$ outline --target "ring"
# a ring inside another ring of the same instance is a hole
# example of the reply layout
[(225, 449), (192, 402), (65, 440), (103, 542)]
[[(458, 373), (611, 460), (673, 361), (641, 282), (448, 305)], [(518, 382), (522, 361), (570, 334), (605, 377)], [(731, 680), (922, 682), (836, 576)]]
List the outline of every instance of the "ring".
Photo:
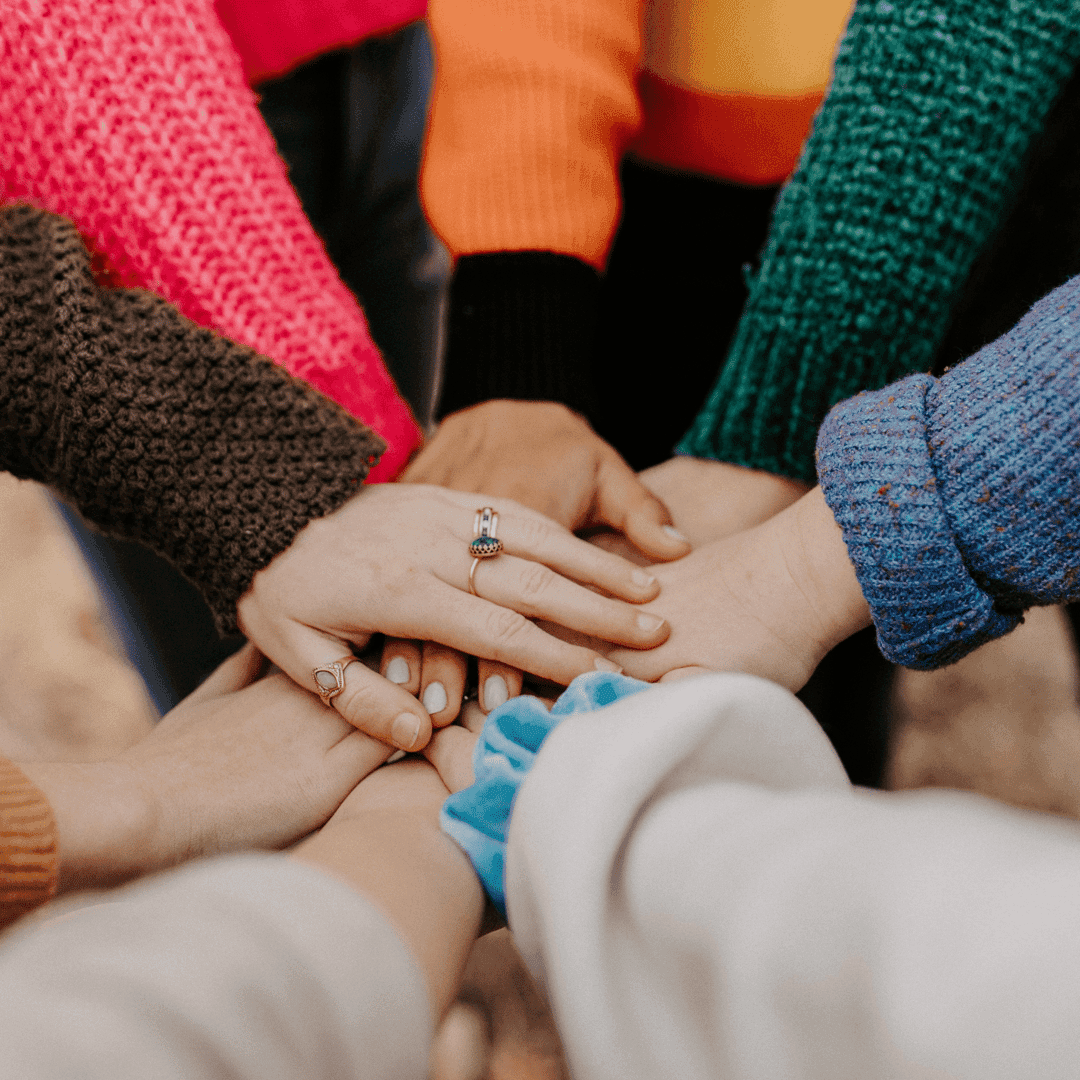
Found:
[(358, 662), (357, 656), (349, 655), (331, 663), (317, 667), (313, 671), (313, 678), (316, 685), (316, 691), (325, 706), (331, 707), (331, 701), (343, 691), (345, 686), (344, 677), (345, 670), (351, 663)]
[(469, 591), (477, 597), (474, 580), (475, 571), (481, 560), (498, 555), (503, 549), (503, 542), (496, 538), (499, 514), (489, 507), (485, 507), (476, 511), (474, 522), (474, 538), (469, 546), (469, 553), (474, 557), (469, 573)]

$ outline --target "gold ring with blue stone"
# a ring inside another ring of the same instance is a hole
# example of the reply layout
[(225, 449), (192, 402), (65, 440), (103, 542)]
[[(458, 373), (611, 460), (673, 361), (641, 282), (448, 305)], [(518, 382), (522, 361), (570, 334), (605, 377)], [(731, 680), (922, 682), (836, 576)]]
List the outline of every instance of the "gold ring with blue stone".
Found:
[(498, 515), (491, 507), (485, 507), (476, 511), (474, 522), (474, 538), (469, 546), (469, 553), (474, 557), (469, 573), (469, 588), (472, 595), (477, 595), (474, 580), (475, 571), (480, 561), (498, 555), (503, 549), (503, 542), (496, 537), (498, 522)]

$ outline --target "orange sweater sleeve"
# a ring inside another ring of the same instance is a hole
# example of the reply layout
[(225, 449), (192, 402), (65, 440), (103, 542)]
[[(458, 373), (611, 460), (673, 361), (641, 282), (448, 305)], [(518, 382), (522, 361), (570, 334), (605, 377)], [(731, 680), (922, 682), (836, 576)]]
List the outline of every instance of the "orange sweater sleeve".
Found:
[(57, 884), (57, 856), (55, 824), (51, 809), (45, 797), (14, 764), (0, 758), (0, 929), (25, 913), (49, 900), (55, 893)]
[(602, 270), (621, 211), (617, 170), (624, 148), (641, 123), (635, 82), (641, 51), (641, 0), (430, 0), (429, 22), (436, 53), (436, 68), (421, 185), (425, 208), (434, 228), (454, 256), (494, 251), (546, 251), (573, 256)]

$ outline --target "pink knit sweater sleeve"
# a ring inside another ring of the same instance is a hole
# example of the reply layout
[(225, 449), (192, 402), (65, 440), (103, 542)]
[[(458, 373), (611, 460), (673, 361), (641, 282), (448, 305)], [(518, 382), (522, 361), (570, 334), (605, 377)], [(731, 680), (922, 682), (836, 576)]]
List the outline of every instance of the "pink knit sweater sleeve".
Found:
[(146, 287), (174, 304), (188, 317), (268, 356), (331, 397), (383, 436), (389, 447), (369, 479), (392, 479), (419, 443), (419, 430), (384, 366), (356, 300), (341, 281), (302, 210), (228, 36), (214, 12), (213, 0), (4, 0), (0, 26), (0, 201), (22, 200), (72, 219), (100, 260), (104, 276), (117, 284)]

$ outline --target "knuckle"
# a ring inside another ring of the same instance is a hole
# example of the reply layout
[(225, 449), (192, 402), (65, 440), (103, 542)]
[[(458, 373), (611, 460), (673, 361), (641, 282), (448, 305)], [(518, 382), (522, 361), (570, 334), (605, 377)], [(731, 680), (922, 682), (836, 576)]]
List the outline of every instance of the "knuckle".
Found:
[(522, 570), (519, 581), (519, 587), (524, 599), (536, 601), (555, 584), (555, 574), (547, 567), (537, 563), (528, 563)]
[(503, 608), (496, 608), (487, 618), (487, 626), (488, 636), (500, 650), (513, 645), (518, 640), (527, 633), (530, 625), (527, 619), (517, 612)]
[(549, 543), (553, 534), (550, 524), (540, 517), (534, 517), (530, 515), (523, 518), (518, 524), (521, 543), (524, 549), (529, 550), (540, 548)]

